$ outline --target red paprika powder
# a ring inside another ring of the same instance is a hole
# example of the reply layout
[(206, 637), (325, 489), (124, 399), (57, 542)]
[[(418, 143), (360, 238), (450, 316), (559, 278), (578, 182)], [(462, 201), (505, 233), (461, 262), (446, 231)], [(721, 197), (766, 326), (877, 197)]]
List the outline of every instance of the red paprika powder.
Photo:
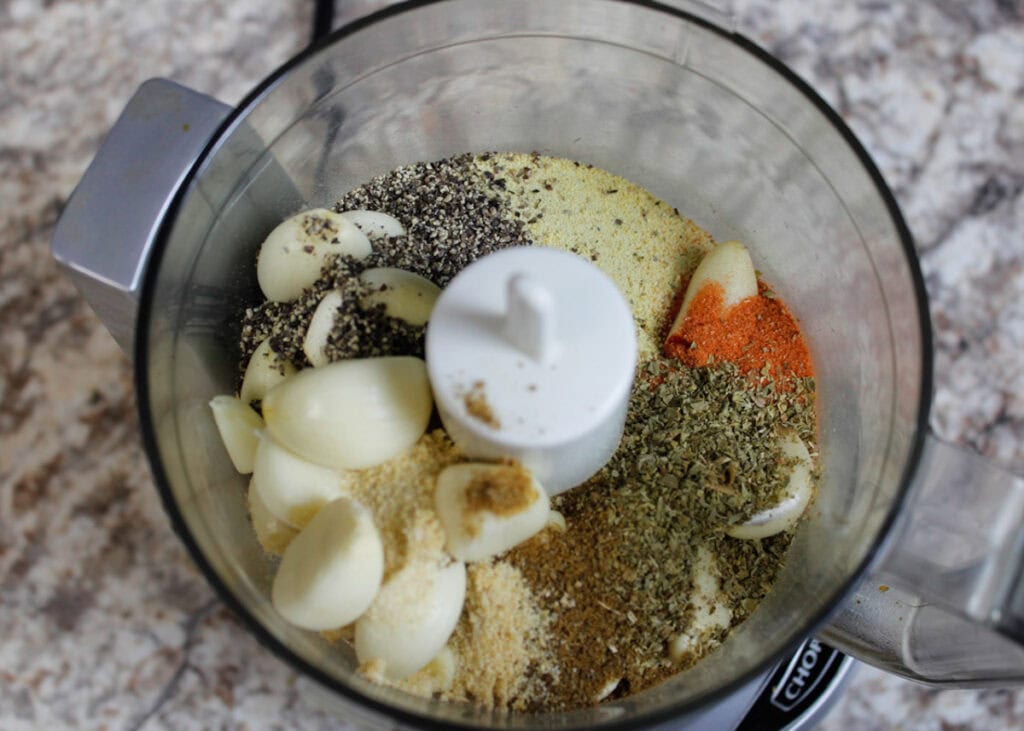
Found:
[(758, 374), (774, 379), (783, 389), (787, 379), (813, 376), (813, 368), (807, 348), (795, 319), (782, 301), (775, 296), (767, 286), (759, 281), (759, 294), (743, 300), (727, 309), (723, 306), (724, 290), (718, 282), (709, 282), (700, 289), (691, 302), (686, 316), (677, 329), (669, 334), (664, 345), (665, 354), (693, 367), (724, 361), (733, 362), (743, 373)]

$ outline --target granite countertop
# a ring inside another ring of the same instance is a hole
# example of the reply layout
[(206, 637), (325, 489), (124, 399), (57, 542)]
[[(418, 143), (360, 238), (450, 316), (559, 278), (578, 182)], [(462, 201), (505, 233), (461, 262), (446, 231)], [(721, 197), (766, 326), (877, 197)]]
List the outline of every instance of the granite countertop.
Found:
[[(311, 2), (250, 3), (202, 0), (118, 2), (7, 0), (0, 9), (0, 458), (0, 728), (346, 728), (311, 705), (302, 680), (250, 637), (197, 573), (164, 516), (140, 446), (129, 363), (49, 256), (49, 242), (59, 211), (131, 92), (147, 77), (165, 76), (230, 103), (305, 44), (311, 23)], [(831, 102), (863, 141), (893, 188), (917, 240), (932, 304), (937, 350), (934, 428), (945, 439), (971, 446), (1002, 465), (1024, 474), (1024, 42), (1024, 8), (1014, 0), (931, 0), (890, 4), (873, 0), (731, 0), (720, 4), (744, 32), (791, 65)], [(880, 729), (1007, 729), (1024, 727), (1024, 690), (936, 691), (862, 666), (823, 727), (830, 731)]]

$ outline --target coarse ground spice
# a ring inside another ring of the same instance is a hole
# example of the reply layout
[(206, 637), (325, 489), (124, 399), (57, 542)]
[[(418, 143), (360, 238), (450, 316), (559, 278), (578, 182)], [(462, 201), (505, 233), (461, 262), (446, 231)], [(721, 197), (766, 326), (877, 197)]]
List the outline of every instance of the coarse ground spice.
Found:
[(470, 481), (465, 490), (464, 496), (467, 512), (471, 515), (487, 513), (500, 516), (513, 515), (521, 512), (532, 504), (536, 499), (538, 494), (531, 473), (519, 464), (515, 463), (501, 466), (496, 469), (479, 474)]
[(386, 265), (379, 248), (365, 260), (360, 261), (348, 256), (332, 256), (327, 259), (318, 280), (292, 302), (266, 302), (244, 311), (239, 345), (243, 370), (251, 354), (263, 339), (269, 338), (271, 350), (280, 358), (302, 368), (311, 366), (303, 350), (305, 335), (317, 306), (326, 294), (333, 290), (341, 291), (341, 300), (324, 351), (330, 362), (353, 357), (374, 357), (388, 355), (416, 355), (422, 358), (424, 347), (424, 329), (386, 315), (383, 303), (363, 309), (359, 301), (370, 293), (370, 288), (359, 279), (359, 274), (369, 267)]
[(259, 343), (269, 337), (272, 351), (298, 367), (310, 367), (302, 348), (306, 330), (320, 300), (331, 290), (340, 289), (343, 295), (325, 351), (329, 361), (390, 355), (424, 355), (424, 329), (386, 315), (383, 304), (363, 309), (359, 301), (371, 291), (358, 277), (366, 268), (393, 267), (417, 273), (443, 288), (467, 264), (486, 254), (506, 247), (532, 245), (533, 239), (526, 227), (498, 198), (501, 186), (487, 179), (468, 154), (439, 161), (403, 166), (376, 178), (342, 196), (334, 208), (339, 211), (361, 209), (381, 211), (397, 218), (407, 230), (405, 236), (374, 239), (372, 253), (363, 261), (346, 256), (329, 257), (318, 280), (292, 303), (263, 302), (242, 312), (239, 341), (241, 374)]
[(467, 569), (467, 592), (462, 616), (442, 655), (449, 652), (453, 671), (447, 671), (437, 659), (410, 677), (398, 682), (387, 678), (380, 663), (367, 663), (359, 668), (371, 680), (423, 697), (435, 697), (454, 702), (467, 702), (483, 708), (525, 710), (544, 702), (548, 684), (559, 672), (550, 649), (550, 614), (539, 609), (521, 572), (505, 561), (488, 561), (469, 565)]
[(476, 381), (462, 398), (468, 414), (493, 429), (500, 429), (501, 423), (495, 414), (486, 396), (485, 385), (483, 381)]
[(555, 499), (552, 505), (566, 517), (566, 532), (548, 531), (512, 550), (507, 558), (522, 571), (534, 592), (556, 617), (551, 631), (561, 671), (544, 708), (570, 708), (594, 703), (611, 682), (622, 679), (612, 697), (641, 690), (694, 663), (721, 641), (727, 629), (697, 638), (693, 650), (674, 664), (668, 659), (669, 642), (694, 624), (693, 581), (699, 550), (706, 550), (716, 561), (721, 601), (731, 610), (731, 627), (745, 619), (768, 591), (785, 554), (790, 536), (780, 535), (760, 541), (740, 541), (724, 535), (723, 529), (774, 503), (787, 481), (790, 467), (777, 447), (781, 430), (792, 430), (810, 444), (814, 429), (812, 381), (799, 381), (792, 393), (757, 384), (726, 362), (694, 370), (666, 358), (643, 365), (633, 390), (623, 439), (614, 457), (595, 478)]
[(361, 209), (381, 211), (398, 219), (407, 230), (406, 236), (389, 239), (387, 258), (388, 265), (417, 273), (443, 288), (462, 269), (485, 254), (505, 248), (533, 244), (533, 239), (521, 220), (498, 198), (503, 186), (493, 180), (488, 180), (475, 165), (473, 156), (466, 154), (442, 160), (400, 167), (376, 178), (344, 195), (333, 208), (338, 211)]
[(711, 362), (727, 361), (733, 363), (744, 373), (752, 373), (784, 383), (794, 378), (806, 378), (814, 376), (811, 360), (797, 323), (786, 306), (763, 282), (759, 282), (759, 295), (744, 299), (730, 308), (723, 307), (724, 293), (721, 284), (710, 282), (701, 287), (691, 302), (685, 318), (677, 329), (665, 341), (665, 354), (693, 367), (703, 366)]

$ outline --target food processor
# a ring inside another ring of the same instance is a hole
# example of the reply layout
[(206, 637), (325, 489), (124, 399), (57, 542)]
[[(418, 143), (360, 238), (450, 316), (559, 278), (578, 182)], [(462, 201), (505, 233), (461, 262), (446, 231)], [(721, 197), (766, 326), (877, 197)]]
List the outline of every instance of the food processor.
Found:
[[(928, 433), (932, 356), (926, 295), (908, 230), (879, 172), (841, 119), (799, 78), (700, 3), (611, 0), (438, 0), (396, 4), (345, 25), (281, 67), (234, 109), (165, 80), (148, 81), (129, 103), (65, 208), (54, 235), (54, 254), (134, 362), (142, 436), (160, 493), (174, 527), (210, 582), (266, 647), (314, 681), (327, 707), (357, 726), (369, 728), (794, 728), (811, 723), (852, 662), (842, 652), (910, 678), (954, 686), (1024, 682), (1024, 483)], [(592, 163), (638, 183), (722, 240), (740, 239), (801, 322), (815, 360), (819, 398), (821, 474), (817, 500), (798, 529), (776, 587), (712, 655), (653, 689), (591, 708), (560, 713), (500, 713), (419, 698), (371, 683), (356, 672), (353, 653), (283, 622), (269, 602), (273, 563), (260, 548), (249, 525), (243, 479), (230, 466), (207, 406), (212, 396), (234, 390), (238, 355), (233, 342), (238, 312), (259, 299), (253, 263), (258, 246), (275, 224), (302, 208), (329, 206), (347, 189), (403, 164), (489, 150), (530, 151)]]

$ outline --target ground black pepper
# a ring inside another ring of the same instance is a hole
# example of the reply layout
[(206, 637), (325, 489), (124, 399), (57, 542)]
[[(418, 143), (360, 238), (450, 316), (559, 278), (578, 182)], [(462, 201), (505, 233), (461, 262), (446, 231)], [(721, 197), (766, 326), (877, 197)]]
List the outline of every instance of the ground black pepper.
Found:
[(486, 177), (474, 163), (472, 155), (462, 155), (440, 161), (404, 166), (374, 179), (343, 196), (335, 206), (336, 210), (366, 209), (382, 211), (400, 220), (407, 229), (407, 236), (388, 240), (381, 250), (381, 256), (392, 266), (415, 272), (429, 279), (442, 288), (464, 267), (487, 253), (512, 246), (532, 245), (533, 240), (523, 222), (514, 219), (514, 213), (496, 195), (506, 186), (503, 180)]
[(386, 315), (382, 304), (365, 310), (358, 303), (369, 292), (357, 276), (368, 267), (394, 267), (417, 273), (443, 288), (464, 267), (487, 253), (512, 246), (532, 245), (534, 241), (522, 222), (495, 194), (504, 188), (504, 181), (486, 177), (468, 154), (439, 161), (402, 166), (346, 193), (334, 207), (338, 212), (359, 209), (381, 211), (397, 218), (407, 230), (404, 236), (373, 240), (373, 251), (364, 261), (345, 256), (329, 257), (318, 280), (295, 301), (284, 303), (267, 302), (244, 310), (239, 341), (241, 374), (257, 345), (269, 336), (271, 347), (278, 355), (299, 367), (310, 366), (301, 348), (312, 315), (323, 296), (334, 288), (342, 290), (342, 301), (325, 349), (329, 360), (395, 355), (424, 356), (424, 329)]

